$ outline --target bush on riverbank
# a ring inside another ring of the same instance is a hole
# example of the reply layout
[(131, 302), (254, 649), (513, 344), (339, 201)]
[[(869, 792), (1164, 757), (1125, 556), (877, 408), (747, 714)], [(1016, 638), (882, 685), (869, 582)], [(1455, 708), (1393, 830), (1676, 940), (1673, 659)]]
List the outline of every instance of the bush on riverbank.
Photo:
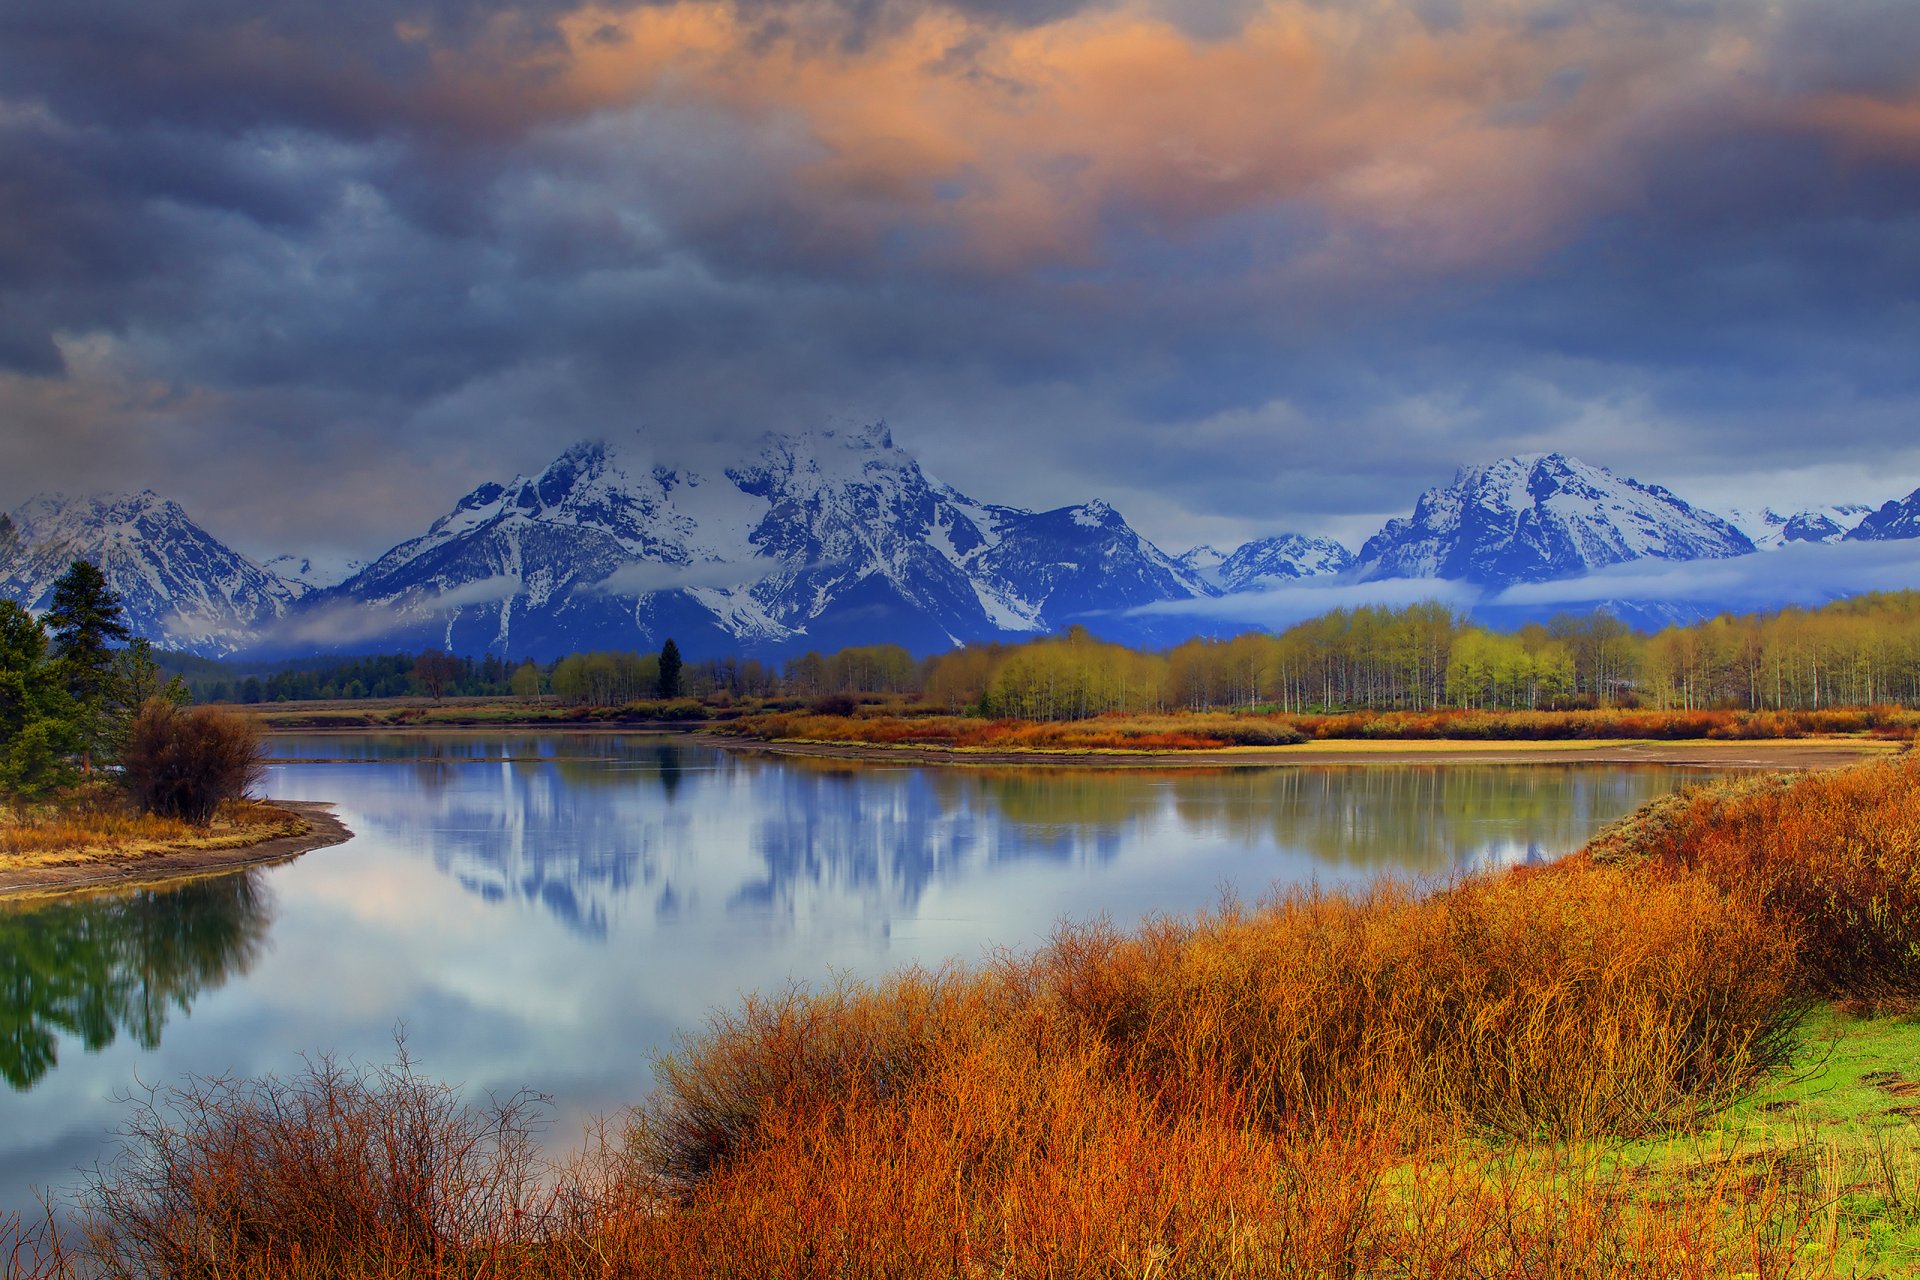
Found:
[(1597, 860), (1628, 864), (1639, 861), (1704, 875), (1728, 891), (1752, 898), (1801, 936), (1803, 980), (1810, 993), (1868, 1008), (1914, 1009), (1920, 1002), (1920, 757), (1908, 757), (1800, 777), (1771, 776), (1682, 791), (1648, 807), (1595, 842), (1589, 853)]

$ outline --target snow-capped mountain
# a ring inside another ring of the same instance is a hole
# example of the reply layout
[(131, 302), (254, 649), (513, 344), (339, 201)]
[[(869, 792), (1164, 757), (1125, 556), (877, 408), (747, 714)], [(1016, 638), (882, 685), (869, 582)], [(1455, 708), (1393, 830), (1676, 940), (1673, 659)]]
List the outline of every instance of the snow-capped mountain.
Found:
[(1643, 484), (1557, 453), (1511, 457), (1488, 465), (1462, 468), (1451, 485), (1430, 489), (1420, 497), (1411, 518), (1392, 520), (1362, 547), (1357, 568), (1358, 578), (1437, 578), (1493, 586), (1566, 577), (1637, 559), (1696, 560), (1745, 555), (1756, 549), (1748, 537), (1724, 519), (1694, 508), (1660, 486)]
[(366, 564), (361, 560), (299, 556), (295, 554), (283, 554), (261, 561), (262, 567), (283, 582), (294, 596), (302, 596), (311, 591), (337, 586), (364, 568)]
[(1209, 544), (1201, 544), (1175, 558), (1179, 565), (1203, 580), (1218, 586), (1218, 571), (1230, 555)]
[(1876, 541), (1906, 539), (1920, 537), (1920, 489), (1905, 498), (1889, 502), (1864, 517), (1846, 536), (1849, 540)]
[(147, 490), (135, 495), (36, 495), (13, 513), (13, 554), (0, 558), (0, 595), (37, 612), (49, 605), (53, 586), (77, 558), (93, 561), (119, 596), (131, 629), (162, 646), (213, 655), (233, 652), (251, 643), (261, 628), (286, 614), (294, 599), (291, 589), (263, 567), (232, 550), (194, 523), (178, 505)]
[(1336, 575), (1353, 566), (1355, 555), (1338, 541), (1294, 533), (1284, 533), (1247, 542), (1230, 554), (1209, 545), (1198, 546), (1178, 557), (1178, 562), (1210, 585), (1223, 592), (1265, 589), (1302, 579)]
[(1218, 573), (1218, 584), (1226, 591), (1258, 590), (1305, 578), (1322, 577), (1342, 573), (1356, 564), (1353, 552), (1336, 540), (1293, 533), (1285, 533), (1244, 544), (1221, 564)]
[(1063, 626), (1074, 617), (1211, 592), (1206, 583), (1144, 540), (1103, 502), (1036, 513), (978, 502), (927, 476), (882, 425), (865, 429), (767, 437), (755, 458), (715, 474), (668, 466), (637, 446), (574, 445), (539, 474), (477, 487), (420, 537), (399, 545), (335, 588), (311, 594), (305, 602), (324, 627), (346, 614), (350, 627), (376, 620), (385, 636), (455, 649), (545, 656), (593, 647), (648, 647), (671, 635), (689, 652), (838, 647), (887, 639), (920, 651)]
[(1753, 510), (1741, 508), (1727, 510), (1723, 514), (1727, 521), (1746, 535), (1757, 550), (1773, 550), (1792, 543), (1828, 543), (1841, 541), (1874, 510), (1870, 506), (1855, 504), (1838, 504), (1782, 513), (1770, 507)]

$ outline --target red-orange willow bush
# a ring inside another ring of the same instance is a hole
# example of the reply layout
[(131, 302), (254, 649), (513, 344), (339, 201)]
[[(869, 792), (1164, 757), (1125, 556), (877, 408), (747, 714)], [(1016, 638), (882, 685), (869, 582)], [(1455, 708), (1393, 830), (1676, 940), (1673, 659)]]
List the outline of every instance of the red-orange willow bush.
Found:
[(265, 773), (259, 726), (237, 714), (214, 708), (181, 708), (162, 698), (151, 698), (140, 707), (129, 727), (127, 741), (120, 754), (124, 784), (144, 811), (205, 827), (223, 801), (244, 799)]
[(1755, 900), (1800, 938), (1802, 978), (1811, 994), (1867, 1006), (1904, 1007), (1920, 1002), (1920, 756), (1909, 755), (1846, 769), (1791, 777), (1775, 775), (1688, 789), (1652, 804), (1593, 843), (1588, 855), (1600, 862), (1647, 862), (1704, 876), (1728, 891)]
[(1212, 750), (1240, 746), (1278, 746), (1343, 739), (1499, 741), (1601, 740), (1783, 739), (1825, 734), (1870, 734), (1908, 740), (1920, 729), (1920, 712), (1891, 708), (1859, 708), (1818, 711), (1651, 710), (1499, 711), (1438, 710), (1419, 712), (1363, 711), (1321, 715), (1208, 712), (1151, 714), (1110, 714), (1075, 720), (1038, 721), (945, 715), (902, 715), (874, 707), (838, 715), (796, 712), (766, 712), (729, 721), (726, 732), (763, 739), (921, 746), (986, 750)]

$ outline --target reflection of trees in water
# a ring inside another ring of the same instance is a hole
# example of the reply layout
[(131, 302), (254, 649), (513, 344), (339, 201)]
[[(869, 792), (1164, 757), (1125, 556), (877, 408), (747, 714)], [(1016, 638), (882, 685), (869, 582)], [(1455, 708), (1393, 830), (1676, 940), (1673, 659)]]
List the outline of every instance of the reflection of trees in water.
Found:
[(1680, 777), (1668, 769), (1448, 765), (1290, 769), (1175, 779), (1174, 792), (1181, 821), (1190, 828), (1210, 828), (1234, 838), (1298, 849), (1328, 865), (1436, 876), (1458, 869), (1504, 845), (1533, 846), (1553, 855), (1577, 848), (1606, 822), (1676, 788)]
[(273, 917), (272, 899), (255, 872), (248, 871), (166, 887), (0, 911), (0, 1074), (17, 1090), (29, 1089), (56, 1064), (56, 1035), (63, 1032), (79, 1037), (89, 1052), (107, 1047), (122, 1030), (146, 1049), (157, 1048), (170, 1010), (188, 1011), (194, 999), (249, 969), (258, 955)]
[(1042, 832), (1118, 834), (1122, 829), (1150, 816), (1165, 803), (1164, 781), (1169, 775), (1107, 770), (1070, 770), (1057, 767), (1038, 769), (995, 769), (942, 778), (935, 785), (947, 803), (962, 804), (982, 800), (1002, 819)]

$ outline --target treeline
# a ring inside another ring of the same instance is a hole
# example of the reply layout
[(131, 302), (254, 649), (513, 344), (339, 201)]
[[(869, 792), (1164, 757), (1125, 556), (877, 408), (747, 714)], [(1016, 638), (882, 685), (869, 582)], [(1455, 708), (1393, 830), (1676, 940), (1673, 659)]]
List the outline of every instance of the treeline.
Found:
[(921, 695), (946, 710), (1028, 719), (1075, 719), (1103, 713), (1268, 709), (1288, 713), (1351, 710), (1549, 710), (1607, 707), (1808, 711), (1843, 706), (1920, 706), (1920, 592), (1864, 595), (1818, 608), (1719, 618), (1651, 633), (1637, 631), (1605, 611), (1559, 617), (1510, 632), (1493, 631), (1437, 604), (1337, 610), (1275, 634), (1250, 633), (1228, 640), (1195, 639), (1164, 653), (1141, 653), (1077, 632), (1015, 646), (988, 647), (939, 655), (924, 663)]
[[(195, 701), (252, 704), (287, 701), (383, 699), (428, 693), (416, 671), (423, 655), (398, 653), (385, 655), (333, 659), (263, 672), (237, 673), (215, 662), (182, 663), (176, 658), (168, 659), (168, 668), (177, 670)], [(442, 689), (442, 695), (473, 696), (505, 695), (512, 691), (507, 660), (488, 654), (479, 658), (445, 655), (456, 667)]]
[(807, 653), (779, 664), (732, 657), (684, 663), (671, 683), (663, 679), (659, 654), (619, 651), (584, 652), (549, 663), (428, 653), (349, 659), (239, 678), (205, 663), (185, 675), (196, 699), (243, 702), (509, 694), (573, 705), (613, 706), (678, 697), (712, 702), (799, 699), (831, 705), (869, 694), (919, 700), (945, 711), (1034, 720), (1073, 720), (1104, 714), (1266, 709), (1291, 714), (1352, 710), (1560, 710), (1607, 707), (1683, 710), (1809, 711), (1844, 706), (1920, 706), (1920, 592), (1863, 595), (1819, 608), (1730, 617), (1653, 632), (1637, 631), (1603, 609), (1496, 632), (1438, 603), (1336, 610), (1279, 632), (1189, 641), (1164, 652), (1145, 652), (1097, 639), (1083, 629), (1020, 643), (966, 647), (918, 661), (902, 646), (886, 644)]

